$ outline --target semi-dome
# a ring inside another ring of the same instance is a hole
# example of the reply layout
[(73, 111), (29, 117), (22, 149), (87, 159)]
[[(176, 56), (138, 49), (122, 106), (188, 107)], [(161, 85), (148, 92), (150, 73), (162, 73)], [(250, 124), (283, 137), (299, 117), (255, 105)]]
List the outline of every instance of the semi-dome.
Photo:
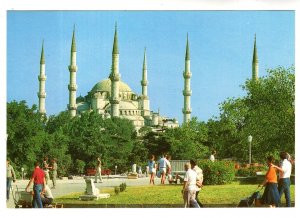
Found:
[[(92, 93), (106, 91), (104, 92), (109, 92), (110, 94), (111, 90), (111, 81), (110, 79), (106, 79), (104, 80), (103, 80), (94, 85), (94, 86), (91, 91)], [(119, 91), (122, 92), (132, 92), (129, 86), (125, 83), (121, 81), (119, 81)]]

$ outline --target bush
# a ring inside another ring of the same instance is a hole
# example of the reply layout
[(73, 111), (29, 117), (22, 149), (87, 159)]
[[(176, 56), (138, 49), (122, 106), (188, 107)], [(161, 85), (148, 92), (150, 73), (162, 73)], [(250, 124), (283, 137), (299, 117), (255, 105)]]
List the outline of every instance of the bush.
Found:
[(121, 183), (120, 186), (120, 190), (121, 192), (125, 191), (127, 185), (125, 184), (127, 183)]
[(264, 166), (251, 166), (248, 168), (241, 168), (237, 170), (235, 175), (238, 176), (245, 177), (249, 177), (256, 176), (256, 172), (263, 172), (267, 170), (268, 169)]
[(114, 190), (116, 195), (118, 195), (120, 192), (120, 187), (116, 186)]
[(76, 175), (78, 174), (82, 174), (84, 173), (85, 163), (84, 161), (77, 159), (76, 158), (75, 165), (75, 169)]
[(203, 183), (205, 185), (216, 185), (227, 184), (231, 183), (234, 179), (235, 178), (235, 174), (234, 163), (229, 161), (217, 161), (213, 162), (209, 160), (203, 160), (199, 161), (198, 166), (203, 170), (203, 174), (204, 178)]

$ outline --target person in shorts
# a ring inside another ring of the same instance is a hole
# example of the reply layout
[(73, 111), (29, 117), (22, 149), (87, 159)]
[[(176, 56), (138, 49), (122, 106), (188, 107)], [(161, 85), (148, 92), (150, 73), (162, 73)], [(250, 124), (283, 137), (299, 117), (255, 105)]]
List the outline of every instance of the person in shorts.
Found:
[(200, 207), (197, 202), (196, 199), (196, 189), (197, 173), (193, 170), (191, 169), (191, 165), (188, 161), (184, 166), (186, 172), (184, 178), (184, 182), (182, 191), (184, 203), (184, 207), (187, 208), (191, 207), (195, 208), (199, 208)]
[(150, 185), (152, 182), (154, 186), (154, 180), (156, 173), (156, 169), (155, 156), (153, 155), (151, 155), (149, 159), (148, 163), (150, 178)]
[(159, 166), (158, 167), (159, 170), (161, 175), (161, 184), (165, 184), (166, 173), (167, 173), (168, 162), (165, 156), (166, 156), (165, 154), (163, 155), (162, 156), (158, 163)]

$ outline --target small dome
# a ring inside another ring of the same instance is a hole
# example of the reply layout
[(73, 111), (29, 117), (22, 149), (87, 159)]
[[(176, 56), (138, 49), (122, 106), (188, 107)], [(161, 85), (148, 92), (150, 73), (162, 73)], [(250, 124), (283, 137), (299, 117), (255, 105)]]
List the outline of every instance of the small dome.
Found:
[[(106, 79), (104, 80), (103, 80), (99, 82), (95, 85), (94, 86), (91, 91), (93, 93), (102, 91), (109, 92), (110, 94), (111, 90), (111, 83), (110, 79)], [(129, 86), (125, 83), (121, 81), (119, 81), (119, 91), (122, 92), (132, 92)]]

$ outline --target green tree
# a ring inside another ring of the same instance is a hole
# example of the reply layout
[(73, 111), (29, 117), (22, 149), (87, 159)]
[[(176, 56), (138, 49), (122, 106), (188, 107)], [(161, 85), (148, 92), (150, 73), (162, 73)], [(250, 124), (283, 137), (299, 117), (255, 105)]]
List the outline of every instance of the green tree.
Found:
[(33, 168), (33, 163), (35, 160), (39, 160), (41, 151), (43, 144), (44, 139), (47, 137), (44, 131), (44, 128), (46, 120), (47, 119), (37, 112), (37, 108), (34, 104), (30, 109), (27, 105), (25, 101), (17, 102), (13, 101), (7, 104), (7, 158), (11, 160), (14, 164), (16, 171), (19, 171), (21, 167), (24, 167), (26, 171), (30, 172)]
[(220, 105), (220, 109), (221, 113), (219, 117), (208, 122), (209, 144), (217, 148), (220, 156), (225, 157), (234, 157), (243, 161), (248, 161), (249, 146), (247, 140), (249, 135), (253, 135), (252, 148), (252, 156), (253, 160), (263, 162), (267, 153), (277, 153), (282, 150), (294, 153), (295, 149), (295, 80), (294, 67), (287, 69), (280, 67), (275, 69), (267, 70), (268, 75), (261, 78), (257, 81), (247, 80), (243, 88), (246, 92), (246, 96), (237, 99), (229, 98)]
[(276, 152), (284, 150), (294, 154), (295, 150), (295, 71), (294, 67), (287, 69), (281, 67), (277, 67), (279, 68), (267, 70), (268, 76), (260, 78), (258, 82), (247, 81), (243, 88), (247, 91), (247, 97), (245, 98), (245, 102), (249, 110), (246, 129), (245, 132), (253, 136), (253, 156), (260, 159), (264, 158), (264, 154), (268, 152)]
[(190, 122), (186, 123), (178, 128), (171, 129), (167, 129), (164, 136), (166, 140), (170, 145), (170, 153), (173, 159), (189, 159), (193, 158), (195, 159), (204, 158), (208, 156), (208, 149), (206, 145), (207, 141), (207, 125), (203, 122), (199, 122), (196, 117), (193, 117)]

